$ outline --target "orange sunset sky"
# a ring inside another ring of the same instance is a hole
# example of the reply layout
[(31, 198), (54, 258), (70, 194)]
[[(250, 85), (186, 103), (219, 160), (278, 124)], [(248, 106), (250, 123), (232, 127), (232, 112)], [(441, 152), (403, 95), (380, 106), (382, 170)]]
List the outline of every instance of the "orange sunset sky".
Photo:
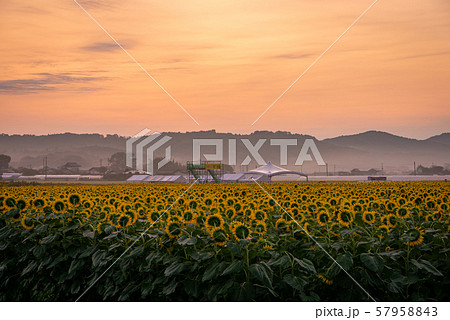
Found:
[(257, 0), (140, 0), (116, 1), (78, 0), (81, 5), (171, 94), (181, 103), (198, 122), (198, 126), (71, 0), (0, 0), (0, 89), (1, 133), (18, 134), (45, 134), (65, 132), (132, 135), (146, 127), (158, 131), (186, 131), (215, 129), (221, 132), (249, 133), (255, 130), (281, 130), (314, 135), (320, 139), (345, 134), (350, 134), (374, 129), (420, 139), (450, 131), (450, 0), (379, 0), (355, 26), (348, 31), (270, 111), (253, 126), (252, 122), (370, 5), (374, 0), (320, 0), (310, 1), (288, 0), (267, 1)]

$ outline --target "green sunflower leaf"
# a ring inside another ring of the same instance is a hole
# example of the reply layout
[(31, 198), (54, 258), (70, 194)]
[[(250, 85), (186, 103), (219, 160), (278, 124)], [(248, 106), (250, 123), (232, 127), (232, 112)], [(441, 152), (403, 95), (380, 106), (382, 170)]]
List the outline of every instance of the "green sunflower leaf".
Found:
[(241, 271), (243, 267), (243, 265), (242, 261), (236, 260), (228, 266), (222, 273), (221, 275), (223, 276), (225, 275), (237, 273)]
[(94, 239), (95, 235), (95, 233), (93, 231), (87, 230), (85, 231), (84, 231), (82, 235), (84, 236), (82, 237), (88, 237), (86, 238)]
[(377, 254), (365, 253), (361, 253), (360, 258), (361, 262), (370, 270), (376, 272), (381, 271), (384, 265), (384, 259), (380, 256)]
[(184, 270), (185, 264), (175, 261), (170, 266), (165, 269), (164, 274), (166, 277), (170, 277), (176, 275), (180, 273)]
[(307, 282), (307, 281), (299, 277), (297, 277), (291, 274), (286, 274), (283, 279), (283, 281), (293, 288), (301, 292), (303, 292), (303, 286), (308, 283)]
[(218, 277), (226, 267), (226, 262), (222, 262), (218, 263), (217, 262), (213, 264), (208, 268), (207, 268), (204, 274), (203, 273), (202, 282), (204, 282), (210, 280), (212, 280)]
[(419, 262), (413, 259), (410, 259), (411, 263), (414, 265), (419, 269), (421, 269), (427, 271), (427, 272), (437, 276), (443, 276), (443, 274), (432, 265), (429, 261), (422, 259)]
[(300, 266), (301, 267), (306, 270), (314, 274), (317, 274), (317, 272), (313, 263), (313, 262), (305, 258), (303, 259), (294, 258), (294, 259)]
[(339, 265), (345, 270), (347, 271), (348, 270), (352, 267), (353, 263), (353, 260), (352, 255), (350, 252), (346, 252), (346, 253), (339, 255), (336, 260)]
[(273, 272), (269, 266), (265, 263), (263, 262), (259, 262), (261, 263), (254, 264), (249, 267), (250, 275), (254, 277), (258, 280), (260, 281), (266, 286), (271, 289), (273, 289), (272, 284), (272, 280), (271, 280), (273, 273)]

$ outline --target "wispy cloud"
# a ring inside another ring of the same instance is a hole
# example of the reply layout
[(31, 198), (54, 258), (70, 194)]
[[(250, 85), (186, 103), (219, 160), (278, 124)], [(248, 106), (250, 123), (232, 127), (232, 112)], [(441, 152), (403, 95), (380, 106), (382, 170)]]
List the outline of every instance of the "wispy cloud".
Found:
[(97, 42), (87, 46), (81, 47), (82, 50), (94, 52), (110, 52), (120, 50), (120, 47), (116, 44), (112, 42)]
[(437, 56), (449, 55), (450, 53), (450, 51), (444, 51), (440, 52), (437, 52), (425, 54), (421, 54), (406, 56), (400, 57), (397, 59), (396, 60), (412, 59), (428, 57)]
[[(91, 52), (98, 52), (103, 53), (119, 51), (121, 50), (120, 48), (117, 44), (112, 41), (107, 41), (105, 42), (94, 42), (81, 47), (80, 48), (81, 50)], [(121, 46), (128, 50), (134, 47), (138, 43), (136, 40), (132, 39), (127, 39), (123, 40), (118, 40)]]
[[(28, 94), (32, 94), (49, 91), (62, 91), (81, 92), (99, 90), (100, 88), (96, 86), (87, 86), (85, 84), (111, 79), (107, 77), (94, 77), (82, 75), (81, 76), (74, 73), (36, 73), (30, 75), (35, 77), (21, 79), (5, 80), (0, 80), (0, 94), (17, 95)], [(66, 85), (75, 85), (69, 87)]]
[(272, 56), (271, 58), (276, 59), (300, 59), (307, 58), (315, 55), (311, 53), (305, 53), (303, 54), (284, 54)]
[(77, 0), (84, 8), (89, 9), (99, 9), (97, 8), (106, 9), (113, 9), (117, 7), (118, 0), (104, 0), (100, 1), (94, 0)]

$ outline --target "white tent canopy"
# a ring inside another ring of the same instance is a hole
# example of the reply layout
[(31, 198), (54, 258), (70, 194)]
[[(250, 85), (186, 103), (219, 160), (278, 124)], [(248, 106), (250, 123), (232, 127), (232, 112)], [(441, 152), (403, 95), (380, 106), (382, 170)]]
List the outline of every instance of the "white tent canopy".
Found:
[(295, 171), (288, 170), (274, 165), (269, 161), (266, 165), (260, 167), (249, 171), (245, 173), (257, 173), (266, 175), (270, 178), (274, 176), (285, 174), (294, 174), (306, 177), (307, 182), (308, 180), (308, 175)]

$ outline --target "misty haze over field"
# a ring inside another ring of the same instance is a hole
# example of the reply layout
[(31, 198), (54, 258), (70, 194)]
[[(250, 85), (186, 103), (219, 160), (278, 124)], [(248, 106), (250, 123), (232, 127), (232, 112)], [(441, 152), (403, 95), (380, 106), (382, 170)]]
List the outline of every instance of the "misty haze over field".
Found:
[[(255, 160), (250, 154), (240, 139), (249, 139), (254, 146), (259, 139), (266, 139), (259, 152), (263, 159), (278, 165), (280, 164), (280, 146), (270, 145), (270, 139), (297, 139), (297, 146), (288, 146), (288, 163), (285, 167), (310, 173), (317, 172), (325, 172), (325, 166), (318, 166), (316, 161), (307, 161), (300, 167), (294, 165), (305, 139), (313, 139), (329, 169), (330, 174), (341, 171), (347, 171), (357, 168), (361, 170), (368, 170), (372, 168), (380, 170), (383, 165), (383, 172), (387, 174), (404, 174), (413, 172), (414, 160), (417, 166), (421, 165), (425, 166), (438, 165), (445, 167), (450, 167), (450, 133), (445, 133), (422, 140), (411, 139), (377, 131), (370, 131), (358, 134), (318, 140), (312, 136), (282, 132), (257, 131), (248, 135), (225, 133), (220, 133), (213, 131), (204, 131), (183, 133), (169, 132), (163, 134), (172, 137), (170, 141), (172, 160), (185, 165), (186, 161), (192, 160), (192, 139), (223, 139), (224, 164), (228, 162), (228, 139), (236, 139), (237, 157), (237, 164), (234, 168), (236, 172), (252, 169), (258, 166)], [(108, 160), (114, 153), (125, 152), (126, 137), (116, 135), (84, 134), (64, 133), (44, 136), (24, 135), (0, 135), (0, 154), (5, 154), (11, 157), (10, 166), (17, 168), (21, 167), (37, 169), (42, 168), (43, 158), (48, 156), (48, 167), (58, 167), (68, 162), (76, 162), (84, 169), (108, 164)], [(202, 154), (215, 154), (215, 146), (205, 146), (201, 148)], [(252, 160), (248, 166), (239, 166), (247, 155)], [(164, 147), (155, 153), (155, 157), (164, 156)]]

